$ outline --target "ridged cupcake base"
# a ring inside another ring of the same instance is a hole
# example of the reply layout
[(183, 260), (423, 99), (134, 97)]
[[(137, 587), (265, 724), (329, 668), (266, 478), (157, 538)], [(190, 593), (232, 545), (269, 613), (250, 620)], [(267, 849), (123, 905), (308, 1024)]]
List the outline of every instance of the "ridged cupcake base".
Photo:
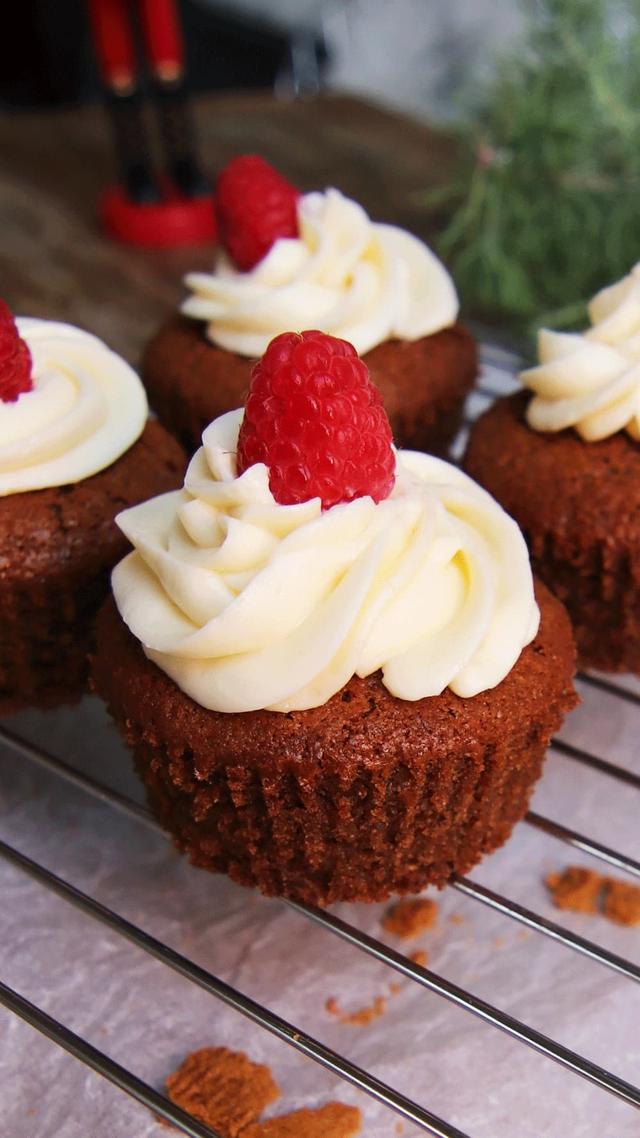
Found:
[(67, 567), (66, 572), (28, 583), (1, 586), (2, 610), (0, 618), (0, 716), (27, 706), (35, 706), (45, 709), (78, 701), (86, 688), (89, 652), (92, 646), (92, 634), (95, 615), (109, 588), (110, 560), (100, 572), (86, 575), (82, 559), (75, 568)]
[(538, 592), (543, 616), (540, 634), (499, 687), (464, 701), (449, 692), (411, 704), (391, 697), (377, 674), (364, 680), (355, 677), (324, 706), (303, 712), (224, 714), (206, 711), (191, 700), (145, 656), (110, 604), (98, 620), (98, 650), (94, 663), (94, 682), (131, 748), (154, 815), (195, 865), (227, 874), (241, 885), (255, 886), (265, 893), (322, 905), (341, 900), (383, 900), (392, 893), (416, 892), (429, 884), (444, 885), (454, 872), (467, 873), (483, 855), (503, 844), (524, 812), (541, 769), (548, 741), (575, 700), (572, 684), (575, 651), (563, 608), (543, 588)]
[(27, 706), (49, 708), (79, 700), (86, 689), (88, 674), (88, 655), (92, 645), (96, 613), (108, 593), (111, 567), (127, 552), (127, 541), (114, 524), (114, 517), (123, 509), (154, 495), (178, 488), (181, 483), (186, 459), (176, 441), (156, 422), (149, 422), (140, 438), (124, 455), (102, 472), (75, 484), (0, 497), (0, 716)]
[(142, 735), (132, 739), (137, 770), (146, 786), (149, 804), (162, 826), (172, 834), (179, 849), (197, 866), (226, 874), (240, 885), (257, 887), (266, 895), (283, 896), (322, 905), (336, 901), (383, 900), (393, 893), (417, 893), (428, 884), (443, 886), (454, 873), (466, 873), (485, 855), (503, 844), (526, 811), (532, 788), (541, 773), (546, 741), (540, 738), (509, 740), (503, 754), (489, 747), (472, 759), (448, 764), (446, 786), (427, 763), (413, 770), (404, 761), (375, 774), (363, 769), (343, 778), (307, 772), (301, 778), (292, 769), (266, 777), (229, 767), (219, 767), (204, 787), (196, 782), (188, 756), (167, 762), (167, 754), (145, 742)]
[(565, 605), (571, 619), (581, 667), (611, 672), (640, 674), (640, 580), (634, 580), (630, 556), (626, 550), (619, 552), (605, 541), (589, 548), (578, 549), (573, 546), (569, 547), (553, 532), (527, 534), (533, 566), (540, 577)]
[(547, 435), (532, 430), (524, 419), (529, 396), (523, 392), (496, 402), (473, 426), (465, 459), (467, 472), (486, 488), (520, 524), (529, 546), (535, 572), (564, 603), (572, 621), (581, 665), (606, 671), (640, 673), (640, 444), (623, 431), (598, 442), (584, 442), (573, 429)]

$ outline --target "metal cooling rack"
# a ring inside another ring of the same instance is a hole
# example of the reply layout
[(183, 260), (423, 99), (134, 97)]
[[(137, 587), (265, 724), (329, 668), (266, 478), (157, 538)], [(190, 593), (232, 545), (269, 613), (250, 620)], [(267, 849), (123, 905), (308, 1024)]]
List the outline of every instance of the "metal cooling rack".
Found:
[[(306, 1056), (386, 1106), (427, 1133), (442, 1138), (468, 1138), (472, 1137), (261, 1005), (8, 844), (0, 841), (0, 858), (76, 908)], [(555, 1062), (631, 1106), (640, 1108), (640, 1089), (434, 971), (424, 967), (330, 913), (291, 901), (285, 903), (294, 911), (421, 986)], [(221, 1138), (216, 1132), (193, 1119), (163, 1095), (40, 1008), (0, 981), (0, 1003), (82, 1062), (191, 1138)], [(633, 981), (640, 981), (640, 966), (551, 921), (512, 900), (469, 879), (455, 876), (449, 886), (479, 904)], [(160, 829), (145, 807), (85, 774), (12, 731), (0, 725), (0, 744), (8, 751), (27, 759), (146, 827)], [(640, 862), (540, 814), (528, 812), (525, 824), (639, 879)], [(509, 388), (502, 383), (499, 391), (486, 378), (517, 367), (517, 358), (496, 348), (483, 350), (484, 377), (469, 402), (468, 424), (495, 397)], [(555, 738), (550, 749), (639, 791), (640, 775), (574, 745)], [(640, 695), (617, 681), (582, 673), (579, 680), (588, 688), (597, 689), (636, 707), (640, 718)], [(464, 446), (464, 430), (456, 446), (459, 455)]]

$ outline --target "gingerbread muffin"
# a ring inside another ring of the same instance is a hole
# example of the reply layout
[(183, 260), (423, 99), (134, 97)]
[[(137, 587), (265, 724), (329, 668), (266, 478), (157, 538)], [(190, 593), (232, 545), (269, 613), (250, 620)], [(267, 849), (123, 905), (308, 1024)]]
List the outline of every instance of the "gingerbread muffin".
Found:
[(563, 606), (541, 586), (535, 592), (526, 547), (515, 522), (460, 470), (432, 456), (394, 450), (380, 398), (351, 346), (317, 332), (279, 336), (255, 368), (246, 410), (229, 413), (210, 425), (186, 475), (185, 488), (125, 512), (117, 521), (135, 549), (113, 572), (114, 598), (99, 615), (93, 681), (131, 747), (154, 814), (194, 863), (270, 893), (322, 905), (337, 900), (373, 900), (446, 882), (453, 872), (466, 872), (485, 854), (503, 843), (524, 813), (550, 738), (573, 703), (574, 646)]
[(186, 461), (179, 445), (157, 422), (147, 422), (147, 403), (141, 383), (130, 367), (95, 337), (67, 325), (32, 319), (14, 321), (7, 307), (0, 301), (0, 715), (28, 705), (46, 707), (79, 699), (86, 685), (94, 618), (108, 591), (110, 570), (126, 551), (126, 541), (113, 521), (116, 514), (150, 496), (180, 485)]
[(581, 665), (608, 671), (640, 672), (640, 265), (622, 282), (599, 293), (590, 306), (592, 325), (583, 335), (541, 331), (539, 341), (540, 365), (522, 372), (522, 381), (534, 395), (523, 392), (497, 402), (473, 427), (465, 460), (466, 470), (489, 491), (520, 524), (528, 542), (536, 572), (566, 605), (573, 623)]
[(421, 240), (394, 226), (372, 223), (362, 208), (335, 190), (301, 195), (263, 160), (250, 156), (234, 160), (219, 178), (217, 202), (223, 245), (211, 274), (191, 273), (185, 279), (191, 295), (153, 337), (142, 358), (142, 375), (151, 403), (163, 423), (192, 451), (198, 446), (203, 429), (214, 419), (245, 402), (252, 366), (274, 336), (292, 328), (316, 327), (352, 342), (367, 364), (372, 380), (380, 389), (397, 443), (405, 447), (443, 455), (458, 428), (464, 400), (477, 374), (476, 346), (470, 334), (457, 320), (458, 302), (453, 282), (442, 264)]

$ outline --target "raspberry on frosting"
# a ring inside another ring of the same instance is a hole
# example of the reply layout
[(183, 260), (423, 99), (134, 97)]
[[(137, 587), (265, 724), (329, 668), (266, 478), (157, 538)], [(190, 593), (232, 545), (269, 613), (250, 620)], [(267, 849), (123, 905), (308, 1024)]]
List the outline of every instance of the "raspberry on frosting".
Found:
[(12, 313), (6, 303), (0, 299), (0, 401), (7, 403), (16, 401), (21, 394), (32, 390), (32, 361), (29, 347), (20, 336)]
[(299, 194), (295, 187), (259, 155), (244, 155), (234, 159), (223, 169), (218, 178), (216, 192), (216, 208), (222, 244), (240, 270), (249, 270), (259, 263), (278, 238), (298, 236), (297, 202)]
[(378, 391), (369, 377), (368, 369), (350, 343), (317, 331), (284, 333), (274, 339), (254, 369), (238, 441), (238, 475), (257, 462), (268, 466), (271, 492), (280, 504), (296, 504), (319, 496), (324, 509), (368, 495), (378, 502), (390, 495), (395, 479), (395, 456), (390, 425)]

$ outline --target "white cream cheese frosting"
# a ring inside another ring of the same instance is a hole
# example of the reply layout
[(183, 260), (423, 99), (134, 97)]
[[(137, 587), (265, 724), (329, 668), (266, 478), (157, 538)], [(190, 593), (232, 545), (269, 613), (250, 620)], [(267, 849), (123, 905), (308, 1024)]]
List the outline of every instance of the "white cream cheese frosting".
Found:
[(623, 430), (640, 440), (640, 263), (619, 282), (600, 291), (589, 304), (590, 327), (583, 333), (560, 333), (542, 329), (538, 335), (539, 364), (521, 373), (522, 382), (535, 394), (527, 409), (527, 421), (533, 429), (543, 432), (557, 432), (572, 426), (585, 441), (598, 441)]
[(0, 496), (75, 483), (108, 467), (130, 448), (143, 431), (149, 413), (145, 391), (137, 375), (129, 365), (95, 336), (67, 324), (31, 318), (18, 318), (16, 322), (19, 333), (30, 349), (33, 365), (33, 388), (11, 403), (0, 402)]
[(429, 455), (400, 451), (397, 455), (396, 485), (390, 497), (376, 505), (368, 496), (322, 511), (319, 499), (287, 506), (276, 503), (270, 491), (267, 466), (258, 463), (236, 476), (236, 445), (243, 412), (235, 410), (210, 424), (187, 472), (184, 490), (161, 496), (121, 513), (116, 521), (135, 549), (114, 570), (112, 581), (118, 611), (149, 657), (186, 693), (205, 708), (229, 713), (265, 709), (282, 712), (322, 705), (356, 674), (363, 677), (382, 668), (383, 683), (394, 696), (409, 701), (437, 695), (448, 686), (460, 696), (470, 697), (501, 682), (536, 633), (539, 621), (527, 548), (516, 524), (486, 492), (458, 469)]
[(182, 304), (182, 313), (205, 322), (207, 335), (213, 344), (246, 357), (259, 358), (277, 333), (315, 328), (351, 342), (360, 355), (391, 338), (413, 341), (454, 324), (459, 306), (453, 281), (442, 263), (421, 240), (400, 228), (372, 222), (361, 206), (334, 189), (302, 195), (298, 203), (299, 238), (280, 238), (252, 271), (242, 272), (235, 268), (224, 252), (219, 252), (213, 274), (191, 273), (184, 280), (192, 295)]

